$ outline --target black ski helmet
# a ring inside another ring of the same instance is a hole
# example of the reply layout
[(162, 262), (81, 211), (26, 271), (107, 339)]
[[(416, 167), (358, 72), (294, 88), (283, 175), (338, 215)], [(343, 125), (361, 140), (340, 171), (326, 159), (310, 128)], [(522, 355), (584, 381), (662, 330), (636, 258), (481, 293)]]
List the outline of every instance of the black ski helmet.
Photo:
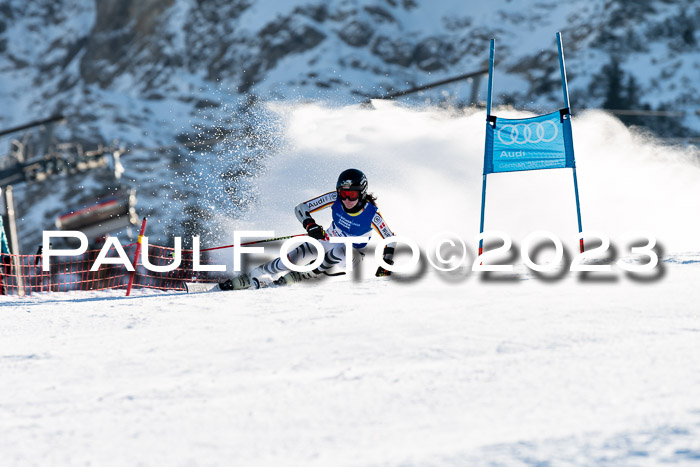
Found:
[(335, 190), (345, 189), (360, 191), (360, 200), (364, 199), (367, 192), (368, 185), (366, 175), (361, 171), (353, 168), (344, 171), (339, 175)]

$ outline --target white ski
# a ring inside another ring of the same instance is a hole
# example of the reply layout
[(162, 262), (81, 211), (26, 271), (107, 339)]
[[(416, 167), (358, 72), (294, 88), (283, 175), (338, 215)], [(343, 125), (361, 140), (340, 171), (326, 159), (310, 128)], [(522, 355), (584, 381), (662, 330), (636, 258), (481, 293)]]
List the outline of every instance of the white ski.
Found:
[(197, 293), (208, 292), (221, 291), (221, 289), (218, 282), (195, 282), (197, 283), (190, 282), (186, 282), (185, 285), (187, 289), (187, 293)]

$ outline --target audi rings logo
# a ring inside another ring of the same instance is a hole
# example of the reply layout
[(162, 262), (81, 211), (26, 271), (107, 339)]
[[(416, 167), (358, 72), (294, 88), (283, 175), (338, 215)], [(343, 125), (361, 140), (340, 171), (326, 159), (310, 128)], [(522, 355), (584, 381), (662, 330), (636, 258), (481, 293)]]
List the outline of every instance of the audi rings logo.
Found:
[(523, 144), (529, 143), (550, 142), (554, 140), (558, 135), (558, 127), (553, 121), (546, 121), (544, 122), (524, 123), (515, 125), (509, 124), (503, 125), (498, 132), (498, 138), (504, 145)]

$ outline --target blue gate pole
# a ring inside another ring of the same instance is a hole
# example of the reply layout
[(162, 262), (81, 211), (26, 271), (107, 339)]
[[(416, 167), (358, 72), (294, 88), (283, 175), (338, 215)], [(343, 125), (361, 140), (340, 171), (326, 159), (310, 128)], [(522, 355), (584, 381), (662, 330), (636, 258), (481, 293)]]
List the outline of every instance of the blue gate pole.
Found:
[(494, 62), (495, 48), (495, 39), (490, 39), (490, 47), (489, 70), (488, 90), (487, 103), (487, 118), (490, 116), (491, 112), (492, 99), (493, 77)]
[[(562, 86), (565, 108), (569, 110), (569, 115), (571, 115), (570, 105), (567, 81), (566, 77), (565, 64), (561, 34), (560, 32), (556, 32), (560, 67), (562, 82)], [(578, 187), (575, 163), (573, 169), (572, 167), (575, 192), (575, 197), (577, 210), (577, 214), (579, 234), (582, 233), (582, 223)], [(584, 251), (584, 242), (582, 237), (579, 241), (580, 251), (582, 254)]]
[[(491, 39), (490, 42), (489, 75), (488, 83), (487, 106), (487, 116), (486, 121), (488, 126), (490, 124), (489, 119), (491, 112), (492, 99), (493, 77), (495, 46), (495, 39)], [(486, 188), (487, 176), (485, 172), (483, 175), (482, 194), (480, 230), (480, 234), (484, 232), (484, 224), (485, 204)], [(479, 246), (479, 255), (483, 254), (483, 239), (480, 239)], [(485, 160), (484, 162), (484, 172), (485, 170)], [(485, 158), (486, 156), (486, 148), (485, 150)]]
[(560, 32), (556, 33), (558, 47), (560, 68), (562, 81), (562, 85), (564, 101), (565, 108), (569, 108), (570, 104), (569, 99), (568, 87), (566, 77), (565, 64), (563, 52), (563, 48), (561, 36)]

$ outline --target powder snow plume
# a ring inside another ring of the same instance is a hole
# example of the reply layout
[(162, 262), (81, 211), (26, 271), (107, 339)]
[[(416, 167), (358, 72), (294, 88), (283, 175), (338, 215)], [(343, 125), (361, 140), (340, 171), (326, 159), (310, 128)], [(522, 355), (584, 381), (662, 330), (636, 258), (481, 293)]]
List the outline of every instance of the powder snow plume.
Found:
[[(331, 108), (315, 104), (271, 104), (284, 121), (286, 145), (270, 162), (266, 174), (256, 180), (263, 200), (254, 220), (231, 228), (275, 230), (276, 234), (300, 233), (301, 229), (293, 214), (293, 208), (297, 203), (334, 189), (337, 176), (342, 170), (352, 167), (364, 170), (386, 221), (395, 233), (408, 236), (424, 245), (437, 232), (454, 232), (474, 248), (479, 229), (485, 125), (485, 112), (470, 110), (462, 112), (434, 108), (418, 109), (375, 100), (372, 108), (358, 106)], [(700, 250), (700, 153), (694, 148), (672, 147), (629, 129), (613, 116), (599, 111), (589, 111), (574, 116), (573, 129), (583, 228), (606, 233), (614, 243), (628, 234), (644, 232), (655, 237), (666, 253)], [(505, 231), (517, 243), (534, 230), (546, 230), (555, 233), (569, 250), (576, 250), (578, 229), (572, 172), (569, 168), (489, 175), (487, 187), (485, 229)], [(529, 117), (533, 114), (497, 108), (493, 114), (511, 118)], [(317, 213), (318, 220), (326, 226), (331, 220), (326, 211)]]

